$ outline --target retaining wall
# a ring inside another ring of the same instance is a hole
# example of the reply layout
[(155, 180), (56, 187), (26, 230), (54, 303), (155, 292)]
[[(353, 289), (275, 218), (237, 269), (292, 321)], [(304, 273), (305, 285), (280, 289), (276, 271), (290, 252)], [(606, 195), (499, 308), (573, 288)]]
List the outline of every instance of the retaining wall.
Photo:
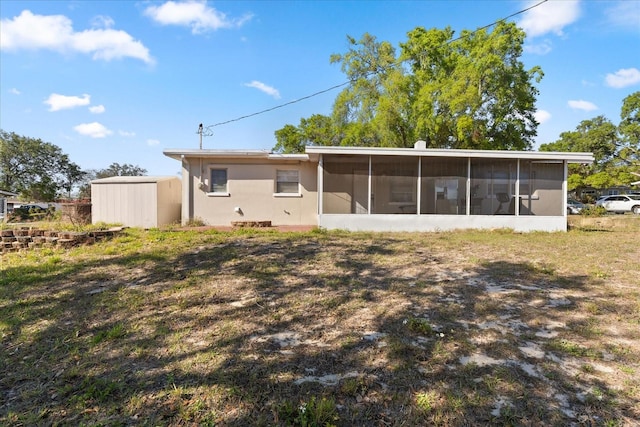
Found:
[(24, 227), (22, 228), (0, 230), (0, 253), (5, 253), (38, 248), (43, 247), (57, 247), (68, 248), (81, 245), (88, 245), (111, 237), (122, 230), (122, 228), (115, 228), (107, 230), (101, 230), (86, 232), (55, 231)]

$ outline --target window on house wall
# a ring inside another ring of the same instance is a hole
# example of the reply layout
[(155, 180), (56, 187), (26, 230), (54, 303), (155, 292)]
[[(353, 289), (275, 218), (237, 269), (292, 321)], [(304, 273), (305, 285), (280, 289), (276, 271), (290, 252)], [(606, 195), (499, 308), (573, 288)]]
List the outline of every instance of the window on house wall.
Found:
[(276, 185), (276, 193), (283, 194), (299, 194), (299, 170), (277, 170)]
[(227, 169), (211, 169), (210, 173), (211, 177), (210, 182), (210, 191), (213, 193), (228, 193)]

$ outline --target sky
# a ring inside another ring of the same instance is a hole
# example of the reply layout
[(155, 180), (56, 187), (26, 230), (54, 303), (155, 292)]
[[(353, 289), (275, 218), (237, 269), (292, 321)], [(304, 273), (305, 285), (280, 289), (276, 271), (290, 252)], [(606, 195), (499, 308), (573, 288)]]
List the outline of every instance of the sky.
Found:
[[(209, 131), (202, 139), (203, 149), (271, 149), (276, 144), (274, 131), (314, 114), (329, 114), (340, 89), (326, 90), (347, 81), (338, 64), (330, 64), (330, 55), (348, 52), (347, 35), (359, 39), (366, 32), (399, 48), (414, 27), (462, 30), (475, 30), (537, 4), (541, 1), (506, 0), (322, 1), (25, 1), (1, 0), (0, 5), (0, 129), (58, 145), (82, 170), (106, 168), (113, 163), (127, 163), (145, 168), (149, 175), (177, 175), (181, 164), (163, 155), (163, 149), (199, 149), (198, 125), (202, 123)], [(549, 0), (510, 19), (527, 33), (522, 61), (527, 69), (540, 65), (545, 75), (538, 87), (536, 119), (540, 122), (535, 147), (557, 140), (562, 132), (574, 130), (581, 121), (602, 115), (618, 125), (623, 98), (640, 90), (640, 0)]]

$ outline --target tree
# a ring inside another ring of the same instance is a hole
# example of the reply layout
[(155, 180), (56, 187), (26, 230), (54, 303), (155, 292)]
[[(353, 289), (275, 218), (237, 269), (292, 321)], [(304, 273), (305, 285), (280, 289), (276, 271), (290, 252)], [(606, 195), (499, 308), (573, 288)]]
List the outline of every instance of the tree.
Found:
[(303, 153), (305, 145), (337, 145), (337, 141), (334, 137), (334, 133), (332, 121), (330, 117), (318, 114), (314, 114), (308, 119), (302, 118), (298, 127), (291, 125), (286, 125), (281, 129), (275, 132), (277, 143), (273, 149), (276, 153)]
[(50, 143), (44, 142), (39, 139), (21, 136), (14, 133), (0, 130), (0, 186), (5, 190), (17, 193), (24, 198), (43, 201), (53, 201), (64, 191), (70, 192), (70, 188), (74, 186), (81, 178), (80, 168), (67, 157), (60, 148)]
[(409, 33), (409, 41), (401, 45), (403, 49), (402, 57), (413, 72), (412, 87), (414, 121), (417, 126), (416, 133), (429, 142), (430, 147), (482, 149), (530, 149), (536, 132), (537, 124), (534, 118), (535, 102), (538, 91), (533, 85), (533, 81), (539, 82), (543, 75), (539, 66), (526, 70), (520, 59), (525, 33), (513, 23), (500, 22), (490, 33), (483, 29), (474, 32), (463, 31), (458, 39), (453, 39), (454, 32), (448, 27), (444, 30), (417, 28)]
[(116, 176), (143, 176), (147, 174), (147, 170), (139, 166), (125, 163), (121, 165), (118, 163), (112, 163), (108, 168), (104, 169), (96, 170), (95, 175), (96, 179), (111, 177)]
[(597, 188), (604, 188), (616, 185), (628, 185), (638, 179), (631, 172), (640, 172), (640, 91), (627, 96), (623, 101), (621, 109), (621, 121), (617, 127), (604, 116), (598, 116), (592, 119), (582, 121), (575, 130), (561, 133), (559, 140), (539, 146), (541, 151), (593, 152), (594, 156), (594, 163), (589, 166), (574, 164), (569, 164), (569, 190), (584, 186), (591, 186)]
[[(419, 139), (427, 139), (429, 147), (446, 148), (494, 149), (531, 149), (538, 123), (534, 120), (535, 102), (538, 91), (533, 84), (541, 79), (543, 75), (539, 67), (526, 70), (520, 60), (525, 34), (512, 23), (501, 22), (490, 32), (485, 29), (462, 32), (460, 37), (454, 39), (454, 32), (450, 28), (429, 30), (419, 27), (408, 33), (408, 41), (400, 44), (401, 52), (399, 56), (390, 42), (378, 42), (374, 36), (365, 33), (360, 41), (348, 36), (349, 49), (345, 54), (331, 55), (331, 63), (339, 63), (350, 82), (349, 86), (340, 92), (334, 101), (330, 126), (323, 126), (326, 131), (314, 144), (324, 145), (411, 147)], [(294, 144), (288, 139), (288, 147), (302, 151), (300, 144), (306, 142), (304, 129), (294, 126), (276, 135), (281, 150), (283, 145), (278, 138), (293, 138)]]
[(125, 163), (126, 164), (112, 163), (109, 167), (102, 169), (85, 171), (80, 184), (78, 193), (80, 198), (89, 199), (91, 198), (91, 181), (98, 179), (107, 178), (115, 176), (146, 176), (147, 170), (139, 166)]
[(540, 151), (593, 152), (595, 161), (591, 170), (597, 172), (604, 170), (608, 164), (614, 160), (619, 148), (619, 141), (616, 126), (604, 116), (598, 116), (592, 119), (582, 121), (577, 127), (575, 131), (569, 131), (561, 133), (558, 141), (540, 146)]
[(620, 160), (631, 168), (637, 173), (640, 172), (640, 90), (628, 96), (623, 100), (623, 104), (621, 110), (621, 121), (618, 128), (621, 138)]

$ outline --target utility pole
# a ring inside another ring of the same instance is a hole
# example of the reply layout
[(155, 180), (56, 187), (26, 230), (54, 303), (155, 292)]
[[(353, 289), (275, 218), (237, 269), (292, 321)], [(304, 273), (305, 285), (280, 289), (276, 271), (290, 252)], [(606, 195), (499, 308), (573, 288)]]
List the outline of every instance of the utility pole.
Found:
[(202, 150), (202, 145), (203, 129), (203, 125), (204, 124), (200, 123), (198, 128), (199, 140), (199, 149)]

